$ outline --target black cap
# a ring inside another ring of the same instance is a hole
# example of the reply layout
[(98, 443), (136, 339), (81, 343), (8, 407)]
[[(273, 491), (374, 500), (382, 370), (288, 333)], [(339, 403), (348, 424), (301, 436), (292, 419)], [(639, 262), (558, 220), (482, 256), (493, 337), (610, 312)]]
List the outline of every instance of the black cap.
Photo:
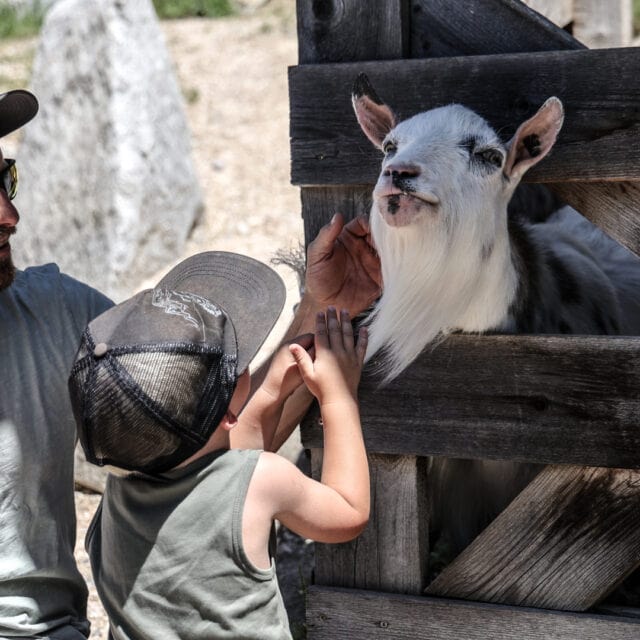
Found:
[(110, 464), (124, 469), (158, 473), (173, 468), (202, 448), (224, 416), (232, 397), (238, 376), (246, 369), (275, 324), (284, 304), (286, 293), (281, 279), (271, 268), (251, 258), (227, 252), (206, 252), (187, 259), (170, 271), (154, 289), (144, 291), (103, 313), (90, 323), (85, 332), (69, 378), (69, 388), (80, 440), (88, 461), (99, 465)]
[(31, 93), (25, 90), (14, 90), (0, 94), (0, 138), (19, 128), (28, 122), (37, 114), (39, 106), (36, 97)]

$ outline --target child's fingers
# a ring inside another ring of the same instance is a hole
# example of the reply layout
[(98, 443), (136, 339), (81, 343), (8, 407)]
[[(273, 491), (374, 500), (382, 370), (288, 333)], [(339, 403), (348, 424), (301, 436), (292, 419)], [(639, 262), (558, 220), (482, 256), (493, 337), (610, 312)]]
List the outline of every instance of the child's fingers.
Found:
[(308, 378), (313, 372), (313, 362), (310, 355), (303, 347), (295, 343), (289, 344), (289, 349), (301, 374), (304, 379)]
[(360, 327), (358, 334), (358, 337), (356, 345), (356, 355), (361, 366), (363, 364), (367, 348), (368, 342), (368, 331), (366, 327)]

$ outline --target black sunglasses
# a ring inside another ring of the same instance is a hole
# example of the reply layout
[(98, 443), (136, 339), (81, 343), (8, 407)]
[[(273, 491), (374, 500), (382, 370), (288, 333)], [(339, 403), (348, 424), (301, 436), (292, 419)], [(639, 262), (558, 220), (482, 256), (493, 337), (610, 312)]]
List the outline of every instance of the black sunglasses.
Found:
[(6, 165), (0, 172), (0, 188), (6, 192), (10, 200), (14, 199), (17, 193), (18, 185), (18, 173), (15, 159), (4, 158)]

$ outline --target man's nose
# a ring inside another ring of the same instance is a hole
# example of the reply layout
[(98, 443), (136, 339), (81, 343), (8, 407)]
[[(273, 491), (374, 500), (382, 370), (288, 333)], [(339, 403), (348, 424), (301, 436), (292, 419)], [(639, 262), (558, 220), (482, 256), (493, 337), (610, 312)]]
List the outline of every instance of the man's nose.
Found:
[(2, 189), (0, 189), (0, 225), (7, 226), (15, 226), (18, 222), (20, 217), (17, 210), (9, 198), (6, 192)]

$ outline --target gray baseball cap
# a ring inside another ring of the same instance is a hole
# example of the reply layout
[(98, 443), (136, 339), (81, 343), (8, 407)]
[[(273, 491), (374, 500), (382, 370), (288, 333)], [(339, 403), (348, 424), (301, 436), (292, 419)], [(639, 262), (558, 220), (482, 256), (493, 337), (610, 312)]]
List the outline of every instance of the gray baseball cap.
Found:
[(84, 333), (69, 380), (69, 389), (80, 441), (89, 462), (148, 473), (160, 473), (174, 467), (192, 455), (204, 445), (224, 416), (233, 395), (238, 377), (246, 369), (279, 317), (286, 295), (284, 284), (276, 272), (252, 258), (227, 252), (206, 252), (188, 258), (173, 269), (152, 289), (144, 291), (106, 311), (91, 322)]

